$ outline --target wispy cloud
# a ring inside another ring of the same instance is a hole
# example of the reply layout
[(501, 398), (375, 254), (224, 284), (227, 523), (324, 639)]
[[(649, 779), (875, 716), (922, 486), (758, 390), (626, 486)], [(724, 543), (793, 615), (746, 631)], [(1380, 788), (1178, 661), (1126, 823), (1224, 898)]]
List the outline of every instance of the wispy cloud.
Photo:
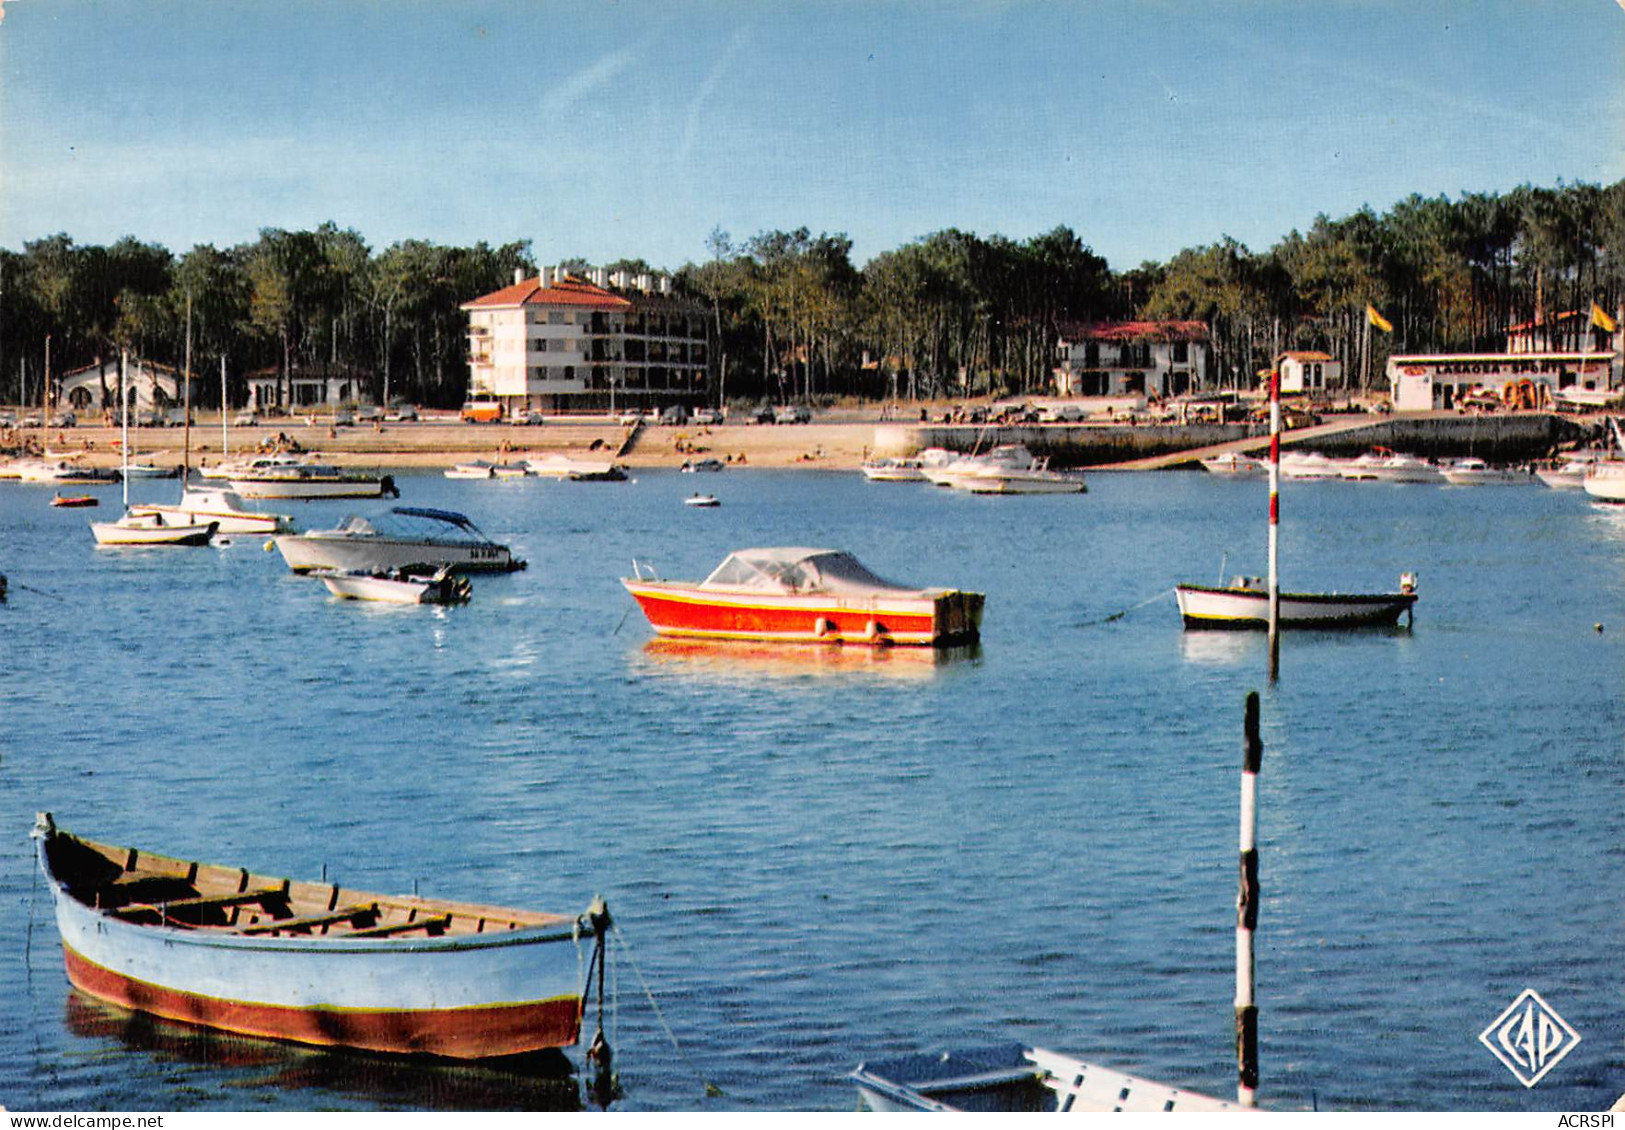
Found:
[(559, 83), (546, 90), (541, 101), (541, 110), (544, 115), (563, 115), (597, 91), (611, 84), (615, 78), (632, 67), (638, 55), (632, 49), (622, 49), (607, 54), (586, 67), (567, 76)]
[(694, 146), (703, 109), (738, 55), (748, 46), (752, 36), (749, 29), (741, 27), (735, 29), (723, 51), (700, 84), (687, 104), (682, 139), (676, 156), (679, 162), (687, 159)]

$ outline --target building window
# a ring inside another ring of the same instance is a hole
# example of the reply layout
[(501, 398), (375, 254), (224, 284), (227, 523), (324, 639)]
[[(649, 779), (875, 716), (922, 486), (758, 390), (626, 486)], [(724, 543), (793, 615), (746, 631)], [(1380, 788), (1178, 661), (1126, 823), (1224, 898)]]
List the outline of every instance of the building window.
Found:
[(565, 325), (567, 316), (564, 311), (549, 311), (548, 318), (549, 324), (556, 325)]
[(1189, 343), (1182, 341), (1175, 341), (1172, 346), (1172, 363), (1178, 365), (1184, 365), (1189, 363)]

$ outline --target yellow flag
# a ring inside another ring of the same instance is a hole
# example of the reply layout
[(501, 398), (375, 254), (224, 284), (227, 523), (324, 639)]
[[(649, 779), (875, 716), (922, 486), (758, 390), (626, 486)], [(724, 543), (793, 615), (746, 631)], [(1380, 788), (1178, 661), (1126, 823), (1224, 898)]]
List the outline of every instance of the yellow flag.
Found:
[(1366, 310), (1367, 319), (1370, 325), (1387, 333), (1393, 333), (1392, 323), (1382, 316), (1373, 305), (1368, 304)]
[(1611, 334), (1617, 331), (1616, 320), (1603, 311), (1599, 304), (1593, 302), (1591, 310), (1591, 324), (1598, 327)]

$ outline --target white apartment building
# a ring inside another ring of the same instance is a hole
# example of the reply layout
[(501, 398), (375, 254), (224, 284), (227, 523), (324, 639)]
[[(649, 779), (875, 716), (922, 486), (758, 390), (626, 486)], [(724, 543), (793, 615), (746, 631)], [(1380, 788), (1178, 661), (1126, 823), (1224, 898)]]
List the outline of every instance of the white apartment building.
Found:
[(1054, 375), (1058, 393), (1063, 396), (1175, 396), (1208, 388), (1209, 333), (1206, 324), (1198, 321), (1133, 321), (1061, 326)]
[(653, 285), (647, 275), (634, 278), (594, 271), (585, 279), (556, 268), (543, 268), (538, 277), (526, 278), (517, 272), (513, 285), (463, 304), (469, 319), (469, 398), (499, 400), (506, 415), (529, 409), (591, 409), (696, 404), (704, 399), (710, 362), (709, 319), (703, 306), (670, 295), (668, 278)]

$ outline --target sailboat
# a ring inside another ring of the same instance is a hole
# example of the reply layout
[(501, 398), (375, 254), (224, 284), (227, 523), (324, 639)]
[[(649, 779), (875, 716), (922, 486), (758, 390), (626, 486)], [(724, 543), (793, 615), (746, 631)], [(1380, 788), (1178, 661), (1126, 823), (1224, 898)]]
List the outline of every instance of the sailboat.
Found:
[(126, 387), (127, 355), (121, 354), (120, 379), (120, 396), (122, 404), (121, 447), (125, 473), (122, 478), (125, 514), (114, 522), (91, 522), (90, 526), (98, 546), (207, 545), (218, 527), (218, 522), (196, 523), (175, 523), (156, 513), (141, 512), (130, 507), (129, 499), (128, 452), (129, 405)]
[(1273, 639), (1278, 628), (1348, 628), (1397, 624), (1400, 615), (1410, 615), (1417, 598), (1415, 574), (1402, 574), (1399, 591), (1384, 593), (1283, 593), (1278, 588), (1278, 541), (1280, 458), (1279, 372), (1270, 372), (1271, 439), (1269, 463), (1270, 514), (1267, 587), (1263, 578), (1238, 576), (1228, 585), (1179, 584), (1176, 588), (1176, 596), (1185, 629), (1268, 629)]

